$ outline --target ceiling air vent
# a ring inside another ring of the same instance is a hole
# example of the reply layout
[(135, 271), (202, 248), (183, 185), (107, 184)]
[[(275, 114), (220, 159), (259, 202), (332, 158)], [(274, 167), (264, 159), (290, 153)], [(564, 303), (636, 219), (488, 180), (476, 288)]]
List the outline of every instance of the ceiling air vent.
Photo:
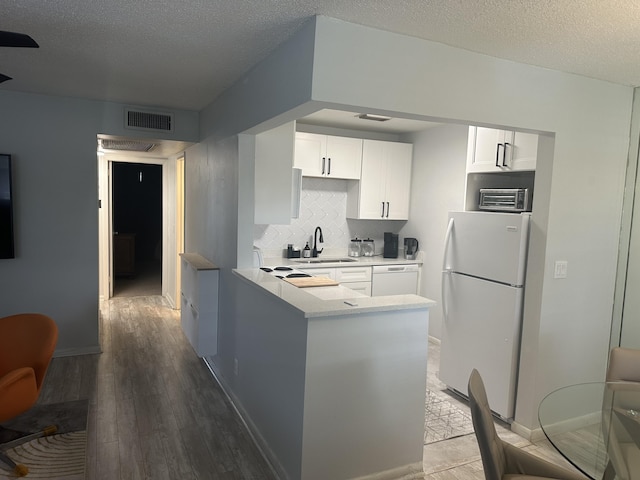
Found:
[(125, 128), (153, 131), (173, 132), (173, 114), (167, 113), (162, 113), (126, 108), (125, 111)]
[(102, 148), (106, 150), (123, 151), (148, 152), (152, 150), (155, 146), (155, 144), (147, 142), (134, 141), (130, 140), (121, 140), (101, 139)]

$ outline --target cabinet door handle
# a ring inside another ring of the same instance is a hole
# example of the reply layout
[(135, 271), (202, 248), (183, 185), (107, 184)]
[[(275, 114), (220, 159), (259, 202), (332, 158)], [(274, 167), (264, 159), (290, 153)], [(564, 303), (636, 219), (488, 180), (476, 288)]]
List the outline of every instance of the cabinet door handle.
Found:
[(387, 212), (386, 216), (388, 219), (389, 215), (389, 211), (390, 203), (388, 202), (386, 202), (387, 206)]
[(496, 152), (496, 157), (495, 166), (499, 168), (500, 166), (499, 158), (500, 156), (500, 147), (503, 147), (503, 160), (504, 158), (504, 146), (502, 143), (498, 143), (497, 145)]
[(330, 175), (331, 173), (331, 159), (329, 156), (328, 161), (328, 168), (327, 175)]
[(384, 202), (380, 202), (382, 203), (382, 209), (381, 218), (384, 218), (384, 211), (385, 209)]
[(321, 174), (324, 175), (325, 173), (325, 164), (326, 158), (324, 157), (322, 157), (322, 170)]
[(503, 167), (507, 167), (506, 160), (506, 154), (507, 146), (513, 146), (509, 143), (505, 142), (504, 144), (503, 155), (502, 165)]

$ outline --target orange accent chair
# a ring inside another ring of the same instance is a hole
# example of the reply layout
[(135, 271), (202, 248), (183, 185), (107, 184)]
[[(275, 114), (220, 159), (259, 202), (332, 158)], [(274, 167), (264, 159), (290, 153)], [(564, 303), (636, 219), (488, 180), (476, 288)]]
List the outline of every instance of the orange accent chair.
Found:
[[(0, 318), (0, 423), (5, 422), (27, 411), (36, 403), (42, 387), (44, 378), (54, 352), (58, 336), (57, 326), (53, 320), (45, 315), (33, 313), (23, 313)], [(0, 460), (7, 464), (7, 458), (4, 454), (0, 444)], [(9, 464), (12, 468), (23, 467)], [(9, 443), (15, 444), (15, 440)]]

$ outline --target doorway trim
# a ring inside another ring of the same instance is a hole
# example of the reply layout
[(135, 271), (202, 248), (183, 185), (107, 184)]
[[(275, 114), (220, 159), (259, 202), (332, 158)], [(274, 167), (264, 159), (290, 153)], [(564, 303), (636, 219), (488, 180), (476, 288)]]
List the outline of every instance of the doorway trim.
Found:
[(113, 207), (111, 166), (113, 162), (153, 164), (162, 166), (162, 294), (168, 301), (173, 308), (179, 308), (179, 299), (176, 295), (177, 289), (177, 272), (175, 259), (178, 255), (176, 237), (176, 211), (177, 207), (176, 170), (177, 159), (183, 156), (168, 158), (156, 158), (135, 156), (129, 153), (125, 154), (99, 153), (98, 157), (99, 225), (99, 296), (101, 301), (111, 298), (113, 291), (113, 273), (112, 269), (113, 249), (113, 229), (111, 220)]

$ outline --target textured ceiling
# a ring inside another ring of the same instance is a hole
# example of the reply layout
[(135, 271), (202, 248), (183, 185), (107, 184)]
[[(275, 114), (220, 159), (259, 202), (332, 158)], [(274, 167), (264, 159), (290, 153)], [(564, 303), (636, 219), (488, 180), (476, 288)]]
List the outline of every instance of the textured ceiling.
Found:
[(30, 34), (40, 45), (41, 49), (0, 48), (0, 71), (14, 79), (0, 84), (0, 89), (109, 100), (139, 105), (149, 105), (200, 110), (314, 15), (318, 14), (443, 43), (495, 56), (633, 86), (640, 85), (640, 2), (634, 0), (233, 0), (0, 0), (0, 29)]

